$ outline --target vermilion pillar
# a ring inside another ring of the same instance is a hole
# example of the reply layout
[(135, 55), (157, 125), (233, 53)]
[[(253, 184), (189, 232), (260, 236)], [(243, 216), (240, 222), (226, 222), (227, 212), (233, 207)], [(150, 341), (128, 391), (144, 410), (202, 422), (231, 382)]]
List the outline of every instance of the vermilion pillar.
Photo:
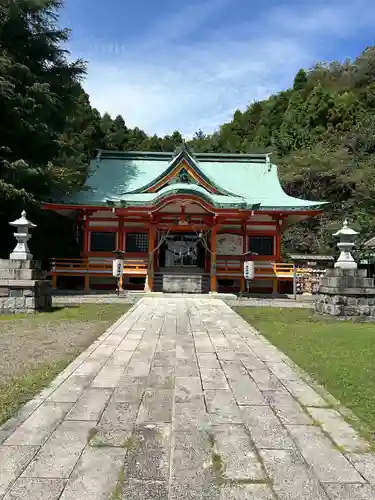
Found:
[(84, 215), (83, 232), (84, 230), (83, 239), (83, 256), (87, 257), (89, 250), (89, 223), (88, 216), (86, 215)]
[(245, 292), (245, 288), (246, 288), (245, 284), (244, 271), (244, 262), (246, 258), (245, 254), (247, 250), (247, 244), (246, 240), (247, 236), (247, 225), (246, 220), (242, 225), (243, 246), (242, 251), (243, 254), (241, 262), (241, 269), (242, 275), (240, 279), (240, 290), (241, 292)]
[(210, 247), (211, 255), (211, 261), (210, 284), (210, 288), (211, 292), (217, 292), (217, 286), (216, 263), (216, 252), (217, 238), (217, 234), (218, 226), (214, 224), (212, 227), (211, 232), (211, 249)]
[[(275, 244), (274, 257), (276, 263), (281, 261), (281, 234), (280, 225), (280, 221), (279, 219), (277, 220), (276, 235), (274, 236), (275, 240)], [(279, 289), (279, 286), (277, 277), (275, 277), (273, 281), (273, 293), (278, 293)]]
[(120, 216), (119, 218), (118, 225), (118, 249), (123, 251), (124, 249), (124, 218)]
[(278, 226), (277, 229), (275, 237), (275, 261), (278, 262), (281, 260), (281, 233), (280, 226)]
[(147, 276), (148, 284), (148, 288), (151, 292), (153, 290), (154, 272), (154, 252), (156, 240), (156, 227), (152, 224), (149, 229), (149, 248), (148, 263)]

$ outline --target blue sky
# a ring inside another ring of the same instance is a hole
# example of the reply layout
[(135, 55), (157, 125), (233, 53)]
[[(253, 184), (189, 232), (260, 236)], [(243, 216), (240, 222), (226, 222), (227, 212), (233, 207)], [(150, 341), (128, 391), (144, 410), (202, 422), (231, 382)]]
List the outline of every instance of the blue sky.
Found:
[(301, 67), (308, 68), (320, 61), (342, 60), (358, 55), (366, 46), (374, 44), (375, 4), (374, 0), (316, 0), (310, 1), (238, 0), (65, 0), (65, 6), (61, 13), (61, 25), (73, 29), (68, 47), (73, 57), (88, 60), (88, 73), (84, 86), (90, 97), (92, 105), (115, 116), (121, 114), (129, 127), (138, 126), (150, 134), (164, 135), (178, 129), (189, 138), (198, 128), (210, 133), (230, 119), (236, 109), (244, 110), (251, 101), (262, 99), (291, 85), (296, 71)]

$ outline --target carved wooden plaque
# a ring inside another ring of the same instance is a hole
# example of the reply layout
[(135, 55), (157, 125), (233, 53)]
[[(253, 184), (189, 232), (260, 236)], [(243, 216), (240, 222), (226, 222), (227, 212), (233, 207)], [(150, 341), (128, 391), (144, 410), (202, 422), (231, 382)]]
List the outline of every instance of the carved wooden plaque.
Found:
[(217, 255), (242, 255), (243, 251), (243, 236), (234, 234), (229, 234), (225, 233), (217, 236)]

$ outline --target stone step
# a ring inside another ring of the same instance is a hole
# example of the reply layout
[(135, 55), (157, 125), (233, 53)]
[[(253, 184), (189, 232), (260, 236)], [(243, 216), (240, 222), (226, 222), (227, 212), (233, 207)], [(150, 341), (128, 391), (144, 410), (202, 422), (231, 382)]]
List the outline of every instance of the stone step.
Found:
[(177, 293), (207, 293), (209, 290), (209, 279), (208, 275), (202, 274), (186, 274), (180, 273), (176, 274), (156, 273), (154, 280), (154, 289), (156, 292)]

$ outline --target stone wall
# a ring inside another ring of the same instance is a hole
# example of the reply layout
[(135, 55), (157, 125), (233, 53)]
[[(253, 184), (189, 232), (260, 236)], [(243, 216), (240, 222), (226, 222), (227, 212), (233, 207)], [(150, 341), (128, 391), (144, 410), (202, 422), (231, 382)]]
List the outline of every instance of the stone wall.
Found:
[(375, 294), (374, 279), (366, 277), (366, 270), (353, 270), (331, 269), (324, 278), (321, 278), (320, 283), (319, 294), (316, 299), (315, 306), (315, 311), (320, 314), (328, 315), (350, 319), (366, 320), (375, 321)]
[(0, 259), (0, 314), (32, 312), (46, 310), (52, 308), (51, 285), (50, 281), (45, 279), (46, 273), (41, 268), (40, 263), (33, 261), (27, 261)]
[(315, 309), (317, 313), (341, 317), (349, 318), (354, 317), (362, 317), (369, 320), (375, 320), (375, 296), (360, 296), (342, 295), (320, 294), (315, 303)]

